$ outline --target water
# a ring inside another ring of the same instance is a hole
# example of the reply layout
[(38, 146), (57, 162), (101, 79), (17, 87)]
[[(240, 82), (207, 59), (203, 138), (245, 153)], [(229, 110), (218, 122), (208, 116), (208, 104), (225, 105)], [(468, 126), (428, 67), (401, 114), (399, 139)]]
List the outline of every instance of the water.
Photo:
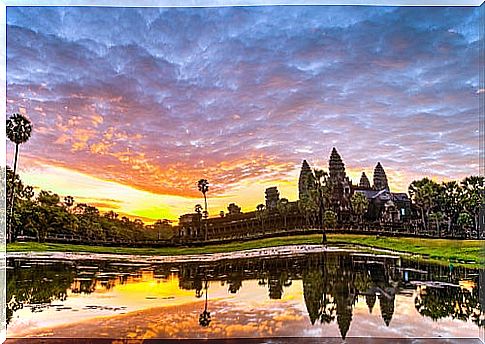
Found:
[(478, 295), (478, 271), (416, 262), (392, 256), (378, 256), (348, 252), (331, 251), (322, 253), (303, 253), (282, 257), (261, 257), (183, 262), (154, 262), (146, 263), (104, 259), (68, 260), (44, 258), (8, 258), (7, 263), (7, 305), (8, 337), (40, 337), (159, 338), (284, 337), (288, 336), (345, 337), (361, 336), (384, 337), (447, 337), (452, 338), (477, 337), (484, 318)]

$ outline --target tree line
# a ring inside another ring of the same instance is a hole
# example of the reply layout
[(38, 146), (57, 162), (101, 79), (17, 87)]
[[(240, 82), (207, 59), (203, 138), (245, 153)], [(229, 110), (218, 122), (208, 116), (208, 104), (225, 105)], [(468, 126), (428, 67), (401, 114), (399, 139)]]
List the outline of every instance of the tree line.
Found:
[(24, 185), (17, 174), (14, 174), (11, 168), (7, 166), (6, 172), (7, 186), (7, 194), (11, 194), (13, 184), (15, 189), (15, 202), (12, 212), (7, 212), (7, 218), (12, 230), (12, 242), (19, 236), (35, 237), (40, 242), (44, 242), (46, 238), (54, 236), (79, 237), (81, 241), (119, 241), (170, 240), (173, 236), (173, 228), (168, 220), (157, 220), (153, 225), (147, 225), (140, 219), (132, 220), (125, 216), (121, 216), (113, 211), (102, 213), (94, 206), (84, 203), (77, 203), (72, 196), (61, 197), (57, 194), (42, 189), (36, 195), (32, 186)]
[(427, 178), (414, 181), (410, 184), (408, 191), (416, 211), (416, 215), (423, 230), (428, 231), (433, 228), (440, 235), (444, 232), (452, 236), (461, 235), (467, 232), (474, 232), (477, 237), (479, 236), (480, 216), (481, 207), (483, 208), (485, 199), (484, 176), (470, 176), (465, 178), (460, 182), (454, 181), (442, 182), (441, 184)]

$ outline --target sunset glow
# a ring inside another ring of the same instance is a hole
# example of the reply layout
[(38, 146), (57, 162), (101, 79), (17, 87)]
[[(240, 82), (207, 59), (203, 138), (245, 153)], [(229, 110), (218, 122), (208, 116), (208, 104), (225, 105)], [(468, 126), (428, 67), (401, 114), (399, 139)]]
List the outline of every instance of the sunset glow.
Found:
[[(195, 204), (204, 202), (196, 182), (203, 177), (211, 183), (208, 194), (210, 216), (216, 216), (231, 203), (238, 203), (244, 212), (254, 210), (257, 204), (264, 203), (265, 187), (277, 186), (281, 196), (293, 201), (299, 196), (297, 182), (302, 161), (306, 158), (312, 167), (327, 169), (332, 146), (337, 148), (354, 183), (358, 183), (362, 170), (371, 178), (374, 167), (379, 160), (386, 171), (392, 192), (406, 192), (411, 181), (427, 176), (437, 180), (461, 179), (466, 176), (478, 174), (479, 106), (479, 8), (437, 8), (308, 6), (296, 6), (290, 11), (283, 6), (260, 7), (195, 8), (7, 7), (7, 115), (18, 111), (29, 117), (34, 127), (31, 140), (20, 148), (19, 172), (24, 183), (94, 205), (104, 212), (109, 210), (148, 222), (163, 218), (175, 220), (182, 214), (193, 211)], [(13, 145), (7, 144), (7, 161), (10, 166), (13, 156)]]

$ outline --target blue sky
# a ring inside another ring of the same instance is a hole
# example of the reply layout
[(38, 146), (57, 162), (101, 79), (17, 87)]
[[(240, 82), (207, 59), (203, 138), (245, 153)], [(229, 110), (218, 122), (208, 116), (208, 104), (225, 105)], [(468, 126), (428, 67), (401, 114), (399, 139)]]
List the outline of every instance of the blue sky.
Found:
[(479, 9), (454, 7), (269, 6), (265, 7), (187, 8), (8, 7), (7, 12), (7, 113), (23, 111), (34, 121), (35, 129), (32, 139), (23, 149), (22, 171), (26, 176), (58, 167), (158, 195), (196, 197), (198, 192), (192, 185), (201, 176), (212, 181), (214, 196), (235, 197), (247, 183), (291, 185), (297, 176), (302, 159), (307, 159), (312, 166), (325, 168), (332, 147), (336, 146), (356, 183), (362, 170), (370, 176), (377, 161), (382, 162), (395, 191), (404, 191), (413, 179), (428, 176), (438, 179), (458, 179), (478, 172), (479, 94), (484, 91), (479, 85)]

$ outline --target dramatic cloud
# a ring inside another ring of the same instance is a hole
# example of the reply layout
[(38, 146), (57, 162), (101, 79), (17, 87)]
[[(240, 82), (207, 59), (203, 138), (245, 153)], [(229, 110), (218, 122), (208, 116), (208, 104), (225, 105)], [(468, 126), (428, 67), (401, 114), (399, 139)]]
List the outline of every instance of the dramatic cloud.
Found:
[(325, 168), (332, 146), (337, 147), (349, 169), (357, 175), (363, 168), (370, 174), (377, 161), (382, 163), (395, 187), (401, 191), (415, 178), (426, 176), (450, 179), (478, 173), (479, 45), (479, 9), (470, 8), (312, 7), (270, 7), (178, 9), (9, 7), (7, 13), (7, 113), (25, 111), (35, 124), (32, 140), (22, 148), (28, 160), (65, 168), (161, 195), (199, 196), (194, 183), (203, 176), (211, 181), (213, 194), (222, 196), (237, 190), (243, 181), (264, 180), (294, 181), (302, 158)]

